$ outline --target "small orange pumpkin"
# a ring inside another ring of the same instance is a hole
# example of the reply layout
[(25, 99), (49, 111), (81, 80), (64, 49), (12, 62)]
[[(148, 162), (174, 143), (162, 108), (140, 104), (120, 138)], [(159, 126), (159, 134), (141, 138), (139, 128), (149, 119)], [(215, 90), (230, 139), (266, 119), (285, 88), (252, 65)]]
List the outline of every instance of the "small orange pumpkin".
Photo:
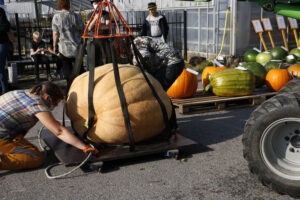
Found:
[(298, 64), (294, 64), (288, 67), (288, 70), (289, 72), (293, 77), (300, 78), (300, 64), (296, 63)]
[(188, 98), (192, 96), (196, 93), (198, 85), (197, 75), (196, 77), (196, 75), (189, 72), (185, 69), (184, 68), (181, 74), (175, 81), (167, 91), (168, 96), (175, 99), (182, 98)]
[(275, 91), (278, 91), (292, 78), (287, 69), (272, 69), (267, 73), (266, 78), (266, 84), (268, 87), (269, 88)]
[(216, 72), (219, 71), (227, 69), (227, 67), (225, 66), (220, 67), (214, 66), (206, 66), (203, 71), (202, 74), (202, 84), (204, 89), (207, 85), (208, 85), (210, 81), (209, 80), (210, 75), (211, 75)]

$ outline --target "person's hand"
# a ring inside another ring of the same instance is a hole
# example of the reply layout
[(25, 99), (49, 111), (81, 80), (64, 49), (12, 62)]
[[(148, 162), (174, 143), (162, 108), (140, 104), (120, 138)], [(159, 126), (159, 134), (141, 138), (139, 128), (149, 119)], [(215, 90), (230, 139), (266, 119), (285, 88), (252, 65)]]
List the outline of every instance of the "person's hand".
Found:
[(87, 154), (90, 152), (93, 152), (91, 153), (95, 156), (99, 156), (100, 152), (95, 148), (88, 146), (86, 146), (83, 150), (84, 153)]
[(44, 53), (47, 54), (51, 54), (51, 53), (48, 49), (44, 49)]
[(37, 51), (38, 53), (43, 54), (44, 54), (44, 49), (42, 48), (38, 48)]

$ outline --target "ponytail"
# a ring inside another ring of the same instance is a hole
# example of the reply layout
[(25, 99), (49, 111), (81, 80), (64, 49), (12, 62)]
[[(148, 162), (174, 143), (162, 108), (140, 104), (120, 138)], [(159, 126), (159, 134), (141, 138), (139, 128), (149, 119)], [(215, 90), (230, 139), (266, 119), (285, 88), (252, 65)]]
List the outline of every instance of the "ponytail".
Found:
[(30, 94), (41, 95), (42, 87), (42, 85), (37, 85), (29, 89), (29, 92), (32, 93)]
[(35, 86), (29, 89), (29, 91), (31, 94), (40, 95), (46, 94), (50, 95), (53, 101), (61, 100), (64, 99), (64, 94), (61, 88), (55, 84), (51, 82), (46, 82), (46, 83)]

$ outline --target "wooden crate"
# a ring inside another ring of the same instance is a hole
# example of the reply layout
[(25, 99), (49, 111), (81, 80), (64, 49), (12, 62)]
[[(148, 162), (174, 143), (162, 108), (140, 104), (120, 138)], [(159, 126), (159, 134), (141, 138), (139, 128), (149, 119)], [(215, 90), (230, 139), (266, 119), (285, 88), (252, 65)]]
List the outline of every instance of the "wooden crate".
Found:
[(172, 99), (172, 101), (174, 106), (178, 107), (179, 113), (183, 114), (188, 113), (192, 111), (201, 111), (205, 112), (213, 110), (220, 110), (225, 109), (231, 107), (236, 107), (249, 106), (258, 105), (267, 99), (277, 94), (277, 92), (272, 92), (265, 90), (258, 90), (253, 93), (253, 94), (245, 96), (233, 97), (221, 97), (210, 94), (206, 94), (198, 90), (195, 96), (191, 98), (181, 99)]

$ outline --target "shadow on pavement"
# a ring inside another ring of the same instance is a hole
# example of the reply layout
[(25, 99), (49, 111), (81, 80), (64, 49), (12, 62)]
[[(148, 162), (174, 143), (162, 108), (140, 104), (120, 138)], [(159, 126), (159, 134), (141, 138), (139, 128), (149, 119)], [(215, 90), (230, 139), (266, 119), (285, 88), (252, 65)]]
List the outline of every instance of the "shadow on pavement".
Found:
[(205, 146), (222, 142), (237, 137), (241, 135), (246, 121), (249, 117), (251, 113), (256, 107), (246, 107), (237, 109), (225, 110), (217, 112), (207, 113), (199, 115), (185, 116), (177, 119), (179, 128), (179, 132), (184, 136), (193, 140)]

